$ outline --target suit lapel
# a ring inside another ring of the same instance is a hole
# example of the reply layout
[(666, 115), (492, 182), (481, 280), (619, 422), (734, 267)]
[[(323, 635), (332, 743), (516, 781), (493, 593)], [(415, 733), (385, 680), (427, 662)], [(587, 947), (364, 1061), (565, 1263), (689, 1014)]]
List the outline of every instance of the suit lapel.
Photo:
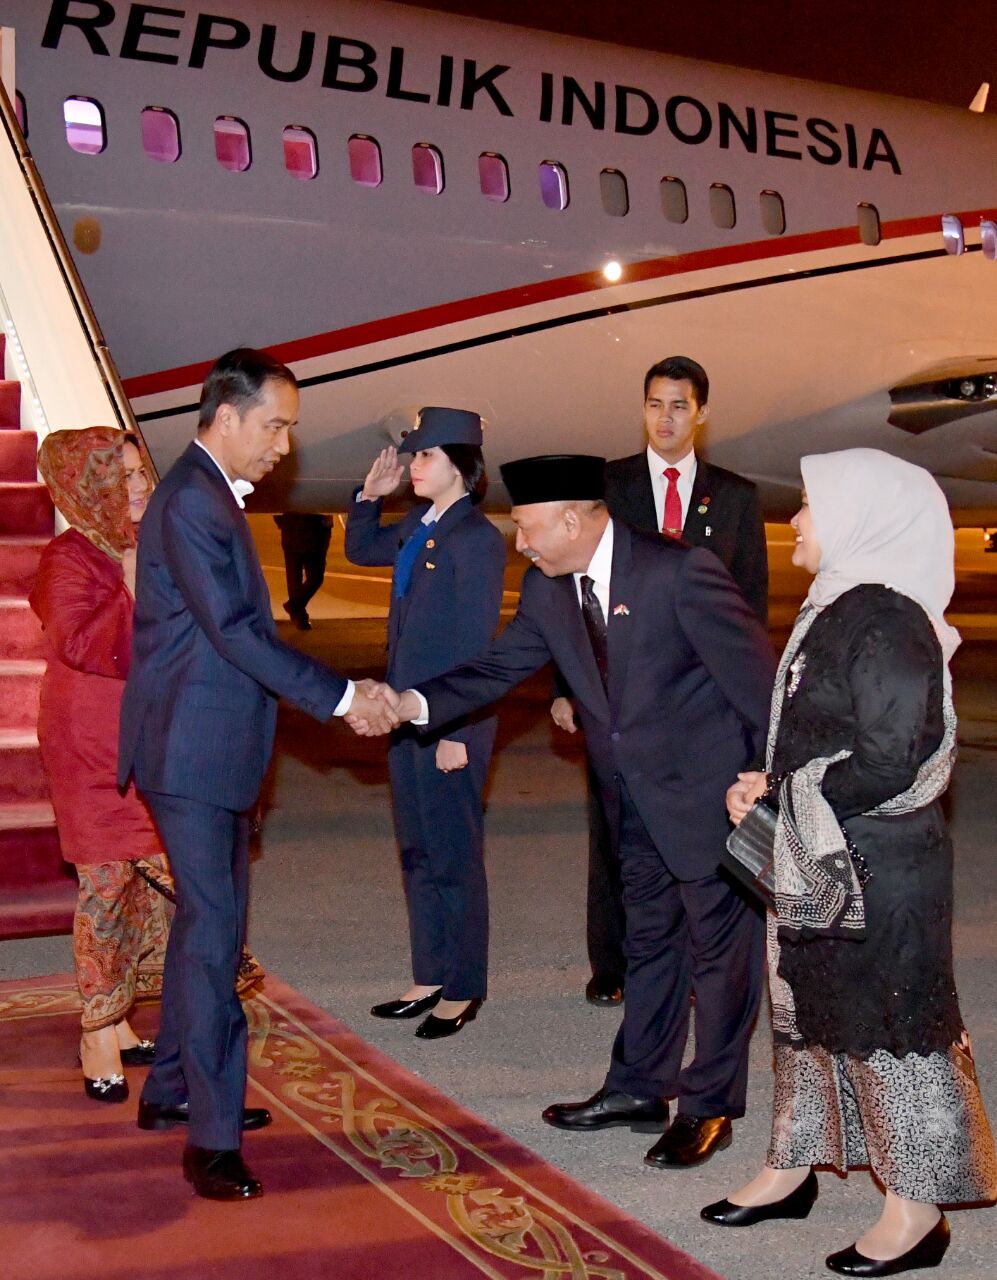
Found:
[[(706, 529), (712, 527), (714, 513), (710, 508), (716, 498), (713, 469), (701, 459), (697, 458), (696, 471), (688, 509), (683, 528), (683, 538), (689, 543), (699, 546), (710, 546), (710, 535), (706, 535)], [(706, 511), (699, 511), (705, 505)]]
[(632, 574), (633, 552), (630, 530), (619, 522), (614, 522), (613, 556), (610, 585), (610, 606), (607, 620), (610, 710), (614, 718), (618, 715), (625, 685), (627, 669), (631, 655), (634, 620), (630, 612), (634, 586)]
[(629, 522), (641, 529), (659, 532), (652, 481), (646, 452), (636, 456), (633, 480), (634, 505), (633, 517)]

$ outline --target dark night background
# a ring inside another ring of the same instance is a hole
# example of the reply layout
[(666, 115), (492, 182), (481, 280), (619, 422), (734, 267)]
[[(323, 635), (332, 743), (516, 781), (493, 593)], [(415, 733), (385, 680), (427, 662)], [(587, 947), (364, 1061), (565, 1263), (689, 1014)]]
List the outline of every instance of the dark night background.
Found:
[(661, 0), (568, 0), (558, 4), (524, 0), (435, 0), (416, 6), (762, 70), (967, 108), (982, 81), (994, 83), (989, 111), (997, 110), (997, 4), (992, 0), (972, 0), (954, 5), (895, 0), (832, 0), (822, 4), (776, 0), (692, 0), (682, 4)]

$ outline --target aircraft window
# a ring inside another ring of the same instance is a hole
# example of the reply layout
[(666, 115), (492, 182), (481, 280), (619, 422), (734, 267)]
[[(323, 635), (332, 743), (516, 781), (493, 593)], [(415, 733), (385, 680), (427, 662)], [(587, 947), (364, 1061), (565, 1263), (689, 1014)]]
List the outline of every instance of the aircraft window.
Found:
[(568, 206), (569, 198), (568, 177), (564, 166), (554, 161), (545, 161), (540, 164), (539, 171), (540, 185), (542, 201), (547, 208), (557, 210), (563, 210)]
[(709, 203), (711, 216), (715, 226), (721, 229), (732, 229), (736, 222), (736, 213), (733, 192), (729, 187), (721, 183), (712, 183), (709, 190)]
[(879, 244), (881, 240), (881, 229), (878, 208), (866, 202), (862, 202), (857, 207), (857, 219), (860, 238), (863, 243), (874, 246)]
[(997, 259), (997, 223), (991, 220), (983, 219), (980, 224), (982, 251), (985, 259), (993, 261)]
[(383, 179), (381, 151), (378, 142), (368, 135), (355, 134), (349, 138), (348, 149), (351, 177), (355, 183), (369, 187), (378, 187)]
[(82, 154), (93, 155), (98, 154), (106, 148), (106, 130), (103, 110), (100, 104), (92, 99), (80, 97), (70, 97), (64, 101), (64, 114), (67, 142), (72, 149)]
[(507, 161), (500, 155), (492, 151), (480, 154), (478, 163), (480, 188), (482, 195), (491, 200), (498, 202), (508, 201), (510, 193), (510, 182)]
[(965, 242), (963, 225), (959, 217), (952, 215), (943, 215), (941, 220), (945, 252), (956, 257), (965, 251)]
[(241, 120), (232, 116), (219, 116), (214, 123), (215, 152), (218, 163), (227, 170), (237, 172), (247, 171), (251, 164), (251, 146), (248, 126)]
[(426, 143), (416, 143), (412, 149), (413, 180), (417, 188), (437, 196), (443, 191), (444, 185), (443, 159), (440, 151), (435, 147)]
[(315, 178), (318, 172), (317, 139), (312, 131), (302, 126), (288, 126), (283, 129), (282, 134), (285, 167), (290, 174), (296, 178), (306, 180)]
[(27, 113), (26, 102), (23, 95), (20, 90), (15, 90), (15, 114), (23, 135), (27, 138)]
[(602, 204), (606, 213), (615, 216), (625, 216), (629, 211), (629, 200), (627, 180), (622, 172), (613, 168), (607, 168), (600, 171), (600, 189)]
[(174, 113), (160, 106), (149, 106), (142, 110), (140, 119), (142, 144), (146, 154), (155, 161), (162, 163), (175, 163), (181, 154), (179, 123)]
[(780, 194), (773, 190), (763, 190), (760, 194), (760, 209), (763, 228), (768, 234), (777, 236), (783, 234), (786, 229), (786, 221), (784, 201)]
[(687, 194), (684, 183), (676, 177), (666, 176), (660, 182), (660, 195), (662, 210), (665, 218), (670, 222), (678, 224), (685, 223), (689, 217)]

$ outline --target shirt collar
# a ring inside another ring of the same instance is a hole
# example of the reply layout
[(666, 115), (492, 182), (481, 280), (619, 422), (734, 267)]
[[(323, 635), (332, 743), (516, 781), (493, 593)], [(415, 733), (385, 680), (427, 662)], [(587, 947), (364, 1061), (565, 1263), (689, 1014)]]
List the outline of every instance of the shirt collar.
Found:
[(223, 477), (240, 509), (244, 509), (245, 505), (244, 499), (254, 491), (254, 485), (242, 479), (231, 480), (210, 451), (198, 438), (194, 442), (206, 453)]
[[(590, 578), (592, 582), (608, 591), (611, 579), (614, 538), (614, 521), (610, 519), (597, 546), (584, 575)], [(577, 581), (583, 575), (577, 572), (574, 576)]]
[(695, 450), (691, 449), (678, 463), (668, 463), (663, 459), (648, 445), (646, 449), (647, 460), (651, 475), (656, 479), (660, 479), (665, 469), (670, 466), (674, 466), (679, 473), (679, 479), (685, 479), (694, 472), (696, 465), (696, 457)]
[[(424, 513), (420, 523), (429, 524), (439, 520), (435, 503)], [(459, 502), (470, 496), (466, 493), (456, 499), (446, 510), (448, 511)]]

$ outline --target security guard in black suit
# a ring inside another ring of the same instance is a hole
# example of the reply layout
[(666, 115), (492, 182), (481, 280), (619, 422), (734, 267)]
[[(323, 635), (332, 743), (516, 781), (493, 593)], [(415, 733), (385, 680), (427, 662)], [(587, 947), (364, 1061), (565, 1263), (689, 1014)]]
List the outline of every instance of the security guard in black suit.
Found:
[[(766, 624), (768, 605), (768, 563), (763, 519), (755, 484), (739, 475), (701, 460), (694, 451), (695, 435), (708, 416), (709, 379), (703, 367), (689, 357), (675, 356), (658, 362), (645, 374), (643, 415), (647, 446), (640, 453), (609, 462), (606, 468), (606, 503), (612, 516), (646, 532), (660, 532), (712, 551), (726, 567), (756, 615)], [(588, 802), (590, 835), (587, 910), (587, 947), (593, 974), (586, 987), (586, 998), (595, 1005), (618, 1005), (623, 995), (625, 923), (619, 862), (614, 853), (598, 793), (590, 778)], [(559, 682), (552, 715), (559, 727), (573, 729), (573, 711)]]
[[(423, 408), (417, 425), (397, 451), (411, 454), (410, 474), (416, 496), (426, 500), (397, 524), (381, 525), (381, 499), (396, 489), (404, 473), (394, 449), (385, 449), (373, 465), (350, 511), (345, 538), (346, 557), (360, 565), (394, 565), (388, 637), (388, 681), (406, 688), (475, 658), (490, 644), (498, 624), (506, 556), (504, 538), (477, 508), (486, 486), (480, 417), (466, 410)], [(429, 1014), (415, 1034), (433, 1039), (453, 1034), (474, 1017), (487, 989), (488, 905), (483, 853), (483, 793), (497, 725), (495, 715), (458, 719), (428, 739), (406, 726), (393, 732), (388, 757), (396, 834), (400, 850), (409, 917), (413, 984), (400, 998), (375, 1005), (371, 1011), (377, 1017), (406, 1018)]]

